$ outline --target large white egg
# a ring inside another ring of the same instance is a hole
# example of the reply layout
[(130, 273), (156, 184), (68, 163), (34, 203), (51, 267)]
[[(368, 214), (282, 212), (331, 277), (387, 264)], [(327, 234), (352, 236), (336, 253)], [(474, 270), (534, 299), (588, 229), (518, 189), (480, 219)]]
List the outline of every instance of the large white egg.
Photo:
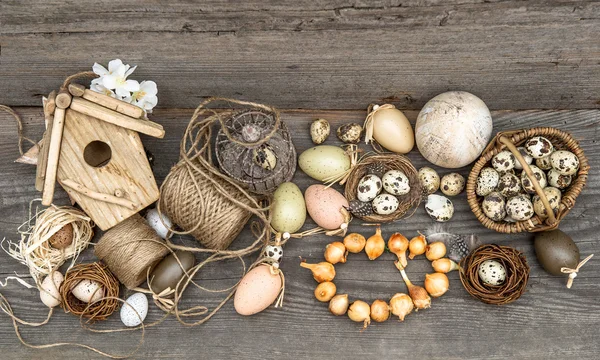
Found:
[[(127, 304), (123, 304), (120, 311), (120, 317), (123, 324), (128, 327), (134, 327), (140, 325), (145, 319), (148, 313), (148, 301), (146, 295), (142, 293), (135, 293), (126, 299)], [(126, 305), (129, 304), (130, 306)]]
[(476, 160), (491, 139), (492, 131), (492, 119), (489, 109), (483, 101), (474, 95), (463, 91), (451, 91), (439, 95), (428, 101), (418, 115), (415, 128), (415, 136), (418, 149), (427, 160), (436, 165), (447, 168), (460, 168)]
[(64, 276), (58, 271), (54, 271), (51, 275), (46, 276), (42, 282), (41, 286), (43, 290), (40, 290), (40, 298), (43, 303), (47, 306), (51, 308), (56, 306), (60, 304), (61, 300), (60, 296), (59, 291), (60, 286), (64, 280)]

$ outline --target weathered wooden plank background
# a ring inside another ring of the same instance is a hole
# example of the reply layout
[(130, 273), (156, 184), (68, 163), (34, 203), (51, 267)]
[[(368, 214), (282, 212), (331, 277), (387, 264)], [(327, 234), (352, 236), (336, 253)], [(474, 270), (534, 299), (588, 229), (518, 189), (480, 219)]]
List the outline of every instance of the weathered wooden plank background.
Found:
[[(162, 140), (143, 137), (144, 144), (156, 155), (156, 179), (162, 180), (177, 160), (179, 140), (193, 110), (204, 96), (221, 95), (269, 103), (288, 110), (283, 115), (293, 134), (297, 151), (309, 147), (308, 123), (320, 116), (330, 120), (334, 128), (342, 123), (363, 120), (368, 102), (391, 102), (405, 109), (411, 121), (427, 99), (450, 88), (475, 92), (494, 109), (494, 131), (536, 126), (554, 126), (572, 132), (581, 142), (592, 167), (589, 183), (560, 228), (572, 235), (584, 255), (599, 251), (600, 209), (598, 172), (600, 151), (600, 3), (595, 1), (462, 1), (418, 0), (396, 1), (246, 1), (242, 2), (194, 1), (33, 1), (1, 0), (0, 5), (0, 103), (12, 105), (24, 116), (25, 135), (38, 139), (43, 129), (40, 96), (59, 86), (64, 76), (117, 57), (140, 66), (133, 78), (157, 81), (161, 107), (151, 117), (164, 125), (168, 135)], [(585, 267), (570, 291), (564, 287), (565, 279), (546, 274), (536, 262), (530, 234), (506, 235), (488, 231), (472, 216), (463, 193), (453, 201), (457, 210), (449, 226), (458, 233), (477, 233), (483, 241), (513, 245), (525, 253), (532, 268), (528, 291), (518, 302), (504, 307), (487, 306), (466, 294), (455, 272), (450, 275), (451, 291), (425, 311), (410, 315), (403, 324), (392, 320), (359, 333), (360, 325), (329, 314), (325, 304), (317, 303), (312, 294), (315, 284), (309, 272), (298, 267), (299, 256), (311, 261), (321, 261), (324, 246), (333, 239), (321, 236), (291, 241), (285, 248), (286, 296), (283, 309), (271, 309), (250, 318), (240, 318), (230, 302), (207, 325), (186, 328), (172, 318), (146, 332), (145, 344), (135, 358), (206, 359), (345, 358), (351, 359), (406, 357), (416, 358), (547, 359), (595, 359), (600, 351), (600, 264), (595, 258)], [(39, 195), (34, 190), (35, 168), (11, 162), (17, 157), (16, 126), (9, 117), (0, 112), (0, 238), (17, 239), (16, 229), (27, 216), (28, 202)], [(369, 302), (406, 289), (389, 253), (374, 263), (356, 254), (349, 263), (337, 267), (338, 290)], [(81, 342), (123, 355), (135, 346), (140, 333), (94, 334), (80, 329), (77, 318), (59, 311), (47, 326), (35, 329), (22, 327), (24, 338), (35, 345), (59, 341)], [(0, 359), (100, 358), (79, 348), (31, 350), (18, 343), (8, 318), (0, 313)], [(32, 322), (46, 316), (35, 290), (28, 290), (12, 282), (2, 289), (18, 315)], [(242, 271), (237, 261), (207, 267), (199, 276), (205, 286), (215, 288), (231, 286)], [(384, 227), (384, 236), (398, 230), (410, 236), (432, 224), (422, 208), (410, 219)], [(189, 290), (184, 304), (216, 306), (220, 296)], [(0, 279), (27, 270), (0, 251)], [(430, 263), (421, 259), (410, 262), (409, 276), (420, 284)], [(313, 182), (299, 170), (294, 180), (304, 189)], [(246, 230), (232, 246), (239, 249), (251, 240)], [(427, 164), (416, 150), (408, 155), (417, 167)], [(121, 325), (117, 315), (99, 328), (116, 328)], [(354, 222), (350, 230), (369, 234), (372, 230)], [(161, 313), (153, 307), (147, 320), (159, 319)], [(65, 192), (58, 191), (57, 203), (67, 203)], [(82, 261), (93, 261), (92, 250), (85, 251)], [(468, 168), (458, 170), (466, 176)]]

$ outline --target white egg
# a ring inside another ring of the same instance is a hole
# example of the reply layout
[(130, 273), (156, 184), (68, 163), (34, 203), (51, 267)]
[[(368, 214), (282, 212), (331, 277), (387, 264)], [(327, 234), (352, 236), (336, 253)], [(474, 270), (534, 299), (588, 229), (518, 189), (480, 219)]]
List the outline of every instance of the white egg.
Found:
[(563, 175), (559, 173), (556, 169), (549, 169), (547, 177), (549, 186), (555, 187), (559, 189), (565, 189), (570, 185), (572, 181), (572, 177), (569, 175)]
[(512, 218), (517, 221), (524, 221), (530, 219), (534, 214), (533, 204), (527, 195), (518, 195), (509, 199), (506, 203), (506, 213)]
[(492, 192), (485, 197), (482, 203), (482, 208), (485, 215), (489, 218), (494, 221), (499, 221), (503, 220), (506, 216), (505, 204), (505, 200), (503, 196), (498, 192)]
[(552, 143), (546, 138), (541, 136), (533, 137), (525, 142), (524, 147), (527, 153), (534, 158), (537, 159), (550, 155), (554, 150)]
[(402, 171), (398, 170), (388, 170), (384, 175), (382, 179), (383, 184), (383, 188), (389, 193), (395, 195), (404, 195), (410, 192), (410, 185), (409, 180), (406, 175)]
[[(542, 189), (547, 186), (547, 180), (546, 175), (541, 169), (534, 165), (530, 165), (530, 168), (539, 184)], [(535, 187), (534, 187), (533, 183), (525, 171), (521, 172), (521, 184), (523, 188), (527, 193), (532, 194), (536, 193)]]
[(504, 197), (509, 198), (517, 195), (522, 192), (521, 182), (517, 176), (509, 173), (507, 173), (500, 177), (497, 189)]
[(394, 196), (390, 194), (379, 194), (373, 201), (372, 206), (375, 213), (382, 215), (387, 215), (392, 213), (398, 209), (399, 203), (398, 199)]
[[(524, 147), (519, 147), (517, 148), (520, 154), (524, 159), (527, 164), (532, 164), (533, 160), (533, 159), (526, 151)], [(518, 159), (515, 156), (515, 169), (521, 170), (524, 168), (523, 167)]]
[(64, 280), (64, 276), (58, 271), (54, 271), (52, 274), (45, 277), (41, 284), (42, 290), (40, 290), (40, 298), (43, 303), (48, 307), (52, 308), (60, 304), (61, 300), (59, 290), (60, 286)]
[(454, 212), (454, 208), (452, 202), (446, 197), (434, 194), (430, 194), (427, 198), (425, 205), (426, 212), (430, 215), (430, 217), (436, 221), (441, 222), (445, 222), (451, 219)]
[[(543, 189), (545, 195), (556, 216), (556, 214), (560, 206), (562, 195), (559, 189), (554, 187), (549, 186)], [(535, 195), (533, 198), (533, 205), (535, 213), (542, 218), (548, 217), (547, 211), (539, 195)]]
[(477, 179), (476, 187), (476, 191), (477, 195), (481, 196), (485, 196), (491, 193), (495, 190), (498, 185), (500, 177), (499, 173), (494, 169), (490, 167), (487, 167), (482, 169)]
[(563, 150), (559, 150), (551, 154), (550, 159), (551, 164), (554, 169), (558, 171), (562, 175), (575, 175), (579, 168), (580, 163), (578, 157), (574, 153), (567, 151)]
[(499, 172), (513, 169), (515, 167), (516, 159), (514, 155), (510, 151), (504, 150), (494, 156), (491, 161), (492, 166)]
[(87, 279), (84, 279), (77, 284), (71, 289), (71, 293), (78, 299), (83, 302), (87, 303), (94, 302), (104, 297), (104, 290), (101, 284), (95, 281)]
[(429, 195), (435, 193), (439, 189), (440, 185), (440, 178), (437, 172), (433, 169), (429, 167), (422, 167), (418, 172), (419, 181), (424, 192)]
[(448, 196), (455, 196), (459, 194), (464, 190), (465, 184), (465, 178), (461, 175), (457, 173), (452, 173), (442, 176), (440, 188), (443, 193)]
[(172, 223), (168, 217), (165, 214), (159, 215), (158, 210), (154, 208), (149, 210), (146, 215), (146, 219), (150, 227), (155, 230), (160, 237), (164, 239), (170, 238), (172, 234), (169, 232), (169, 228), (172, 228)]
[(480, 278), (485, 284), (495, 286), (500, 285), (504, 283), (506, 279), (506, 271), (504, 266), (499, 262), (495, 260), (487, 260), (482, 262), (479, 266), (478, 270), (478, 274)]
[[(146, 295), (142, 293), (135, 293), (126, 299), (127, 304), (123, 304), (120, 311), (120, 318), (123, 324), (128, 327), (134, 327), (140, 325), (145, 319), (148, 313), (148, 301)], [(129, 304), (130, 306), (126, 305)]]
[(357, 197), (359, 201), (365, 202), (369, 202), (373, 200), (380, 193), (382, 189), (382, 180), (378, 176), (371, 174), (362, 177), (358, 183), (357, 192)]
[(536, 166), (543, 170), (549, 170), (553, 167), (552, 166), (550, 159), (550, 155), (537, 159), (536, 160)]

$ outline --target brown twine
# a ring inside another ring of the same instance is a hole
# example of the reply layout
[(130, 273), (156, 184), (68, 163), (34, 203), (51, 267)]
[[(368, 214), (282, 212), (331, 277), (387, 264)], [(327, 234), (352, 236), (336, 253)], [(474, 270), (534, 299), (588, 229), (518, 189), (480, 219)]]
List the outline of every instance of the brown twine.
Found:
[(575, 269), (573, 269), (566, 267), (562, 267), (561, 270), (562, 273), (569, 274), (567, 285), (567, 288), (571, 289), (573, 282), (573, 281), (577, 275), (580, 268), (588, 262), (594, 255), (595, 254), (591, 254), (583, 260), (577, 265)]
[(0, 110), (2, 110), (13, 116), (17, 123), (18, 141), (18, 148), (21, 156), (24, 154), (23, 145), (23, 139), (31, 143), (37, 147), (37, 143), (31, 139), (24, 136), (23, 133), (23, 127), (22, 120), (19, 114), (16, 113), (13, 109), (8, 106), (4, 105), (0, 105)]
[(85, 71), (83, 72), (79, 72), (69, 76), (66, 78), (60, 88), (62, 90), (67, 90), (68, 87), (70, 83), (71, 83), (75, 80), (77, 80), (85, 78), (94, 78), (99, 76), (92, 71)]

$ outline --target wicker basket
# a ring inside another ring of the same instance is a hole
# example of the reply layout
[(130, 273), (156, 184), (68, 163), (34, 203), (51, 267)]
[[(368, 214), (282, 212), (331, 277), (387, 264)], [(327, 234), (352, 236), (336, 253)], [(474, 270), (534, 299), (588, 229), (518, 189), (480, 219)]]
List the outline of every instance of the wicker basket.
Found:
[[(556, 229), (561, 221), (575, 205), (576, 199), (585, 185), (590, 167), (588, 161), (578, 143), (570, 134), (554, 128), (545, 127), (524, 130), (499, 132), (486, 148), (480, 158), (473, 167), (468, 178), (466, 188), (468, 202), (472, 211), (480, 222), (489, 229), (504, 233), (536, 232)], [(527, 173), (534, 184), (536, 191), (543, 203), (549, 216), (544, 219), (536, 215), (530, 219), (513, 223), (509, 223), (502, 221), (494, 221), (485, 215), (481, 206), (482, 197), (476, 196), (476, 185), (477, 179), (482, 169), (487, 166), (493, 157), (501, 151), (506, 149), (511, 151), (523, 166), (523, 170)], [(543, 136), (549, 139), (556, 149), (562, 149), (570, 151), (576, 155), (580, 162), (580, 167), (570, 186), (563, 192), (561, 201), (557, 214), (553, 212), (543, 191), (529, 167), (523, 159), (517, 148), (530, 138), (536, 136)]]
[(357, 199), (357, 189), (360, 179), (368, 173), (367, 167), (371, 164), (380, 163), (384, 165), (385, 171), (394, 170), (402, 170), (409, 180), (411, 189), (409, 193), (401, 196), (396, 196), (399, 201), (398, 209), (393, 213), (386, 215), (373, 214), (358, 217), (363, 221), (381, 223), (391, 222), (402, 218), (410, 209), (419, 205), (422, 197), (422, 189), (418, 177), (418, 172), (407, 157), (399, 154), (384, 153), (380, 154), (364, 155), (352, 170), (345, 185), (345, 197), (349, 202), (353, 200)]

